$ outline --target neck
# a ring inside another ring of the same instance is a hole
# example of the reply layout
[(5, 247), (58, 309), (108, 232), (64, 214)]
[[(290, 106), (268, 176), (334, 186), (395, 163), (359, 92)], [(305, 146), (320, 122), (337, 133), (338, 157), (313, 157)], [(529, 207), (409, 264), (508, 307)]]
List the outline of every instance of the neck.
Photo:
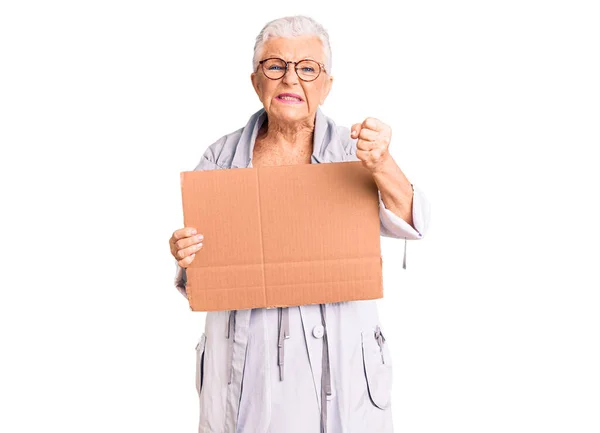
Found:
[(295, 151), (299, 151), (311, 147), (312, 149), (314, 129), (314, 119), (304, 119), (300, 121), (292, 123), (288, 122), (283, 123), (267, 119), (261, 128), (257, 138), (263, 147), (275, 147), (286, 150)]

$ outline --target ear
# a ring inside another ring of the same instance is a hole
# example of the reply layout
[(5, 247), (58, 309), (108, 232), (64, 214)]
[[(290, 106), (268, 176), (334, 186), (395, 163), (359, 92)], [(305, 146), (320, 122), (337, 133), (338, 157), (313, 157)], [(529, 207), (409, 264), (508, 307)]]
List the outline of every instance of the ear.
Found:
[(333, 82), (334, 77), (332, 76), (328, 76), (327, 79), (323, 85), (323, 89), (321, 95), (320, 104), (318, 105), (323, 105), (331, 89)]
[(254, 71), (250, 76), (253, 87), (259, 98), (260, 99), (260, 89), (259, 82), (258, 84), (259, 79), (256, 73)]

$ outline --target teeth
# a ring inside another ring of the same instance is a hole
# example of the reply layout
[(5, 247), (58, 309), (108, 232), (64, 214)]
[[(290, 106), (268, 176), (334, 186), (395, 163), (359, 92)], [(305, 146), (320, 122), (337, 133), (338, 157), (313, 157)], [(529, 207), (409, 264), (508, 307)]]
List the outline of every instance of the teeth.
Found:
[(298, 100), (299, 102), (300, 98), (299, 98), (288, 96), (281, 96), (278, 98), (288, 100)]

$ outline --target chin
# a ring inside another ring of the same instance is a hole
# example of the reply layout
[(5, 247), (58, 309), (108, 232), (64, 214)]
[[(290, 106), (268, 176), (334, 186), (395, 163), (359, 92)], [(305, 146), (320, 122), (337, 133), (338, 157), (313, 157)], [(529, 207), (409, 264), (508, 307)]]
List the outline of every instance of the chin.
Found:
[[(278, 107), (277, 109), (273, 110), (269, 114), (286, 121), (294, 121), (303, 119), (307, 117), (309, 113), (306, 107), (296, 107), (291, 106), (291, 107)], [(271, 105), (271, 110), (273, 107)], [(299, 108), (304, 108), (300, 110)]]

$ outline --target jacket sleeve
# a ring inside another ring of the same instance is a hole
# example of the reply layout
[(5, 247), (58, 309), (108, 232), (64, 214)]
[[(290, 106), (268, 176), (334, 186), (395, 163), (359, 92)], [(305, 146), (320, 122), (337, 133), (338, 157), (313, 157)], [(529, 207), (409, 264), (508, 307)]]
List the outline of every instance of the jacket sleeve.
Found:
[(404, 237), (403, 269), (406, 269), (407, 253), (407, 239), (415, 240), (422, 239), (427, 231), (429, 225), (430, 205), (427, 199), (420, 189), (411, 184), (413, 188), (413, 195), (412, 212), (414, 228), (403, 219), (386, 208), (381, 198), (380, 192), (378, 191), (379, 196), (380, 234), (382, 236), (400, 239)]
[(175, 284), (175, 286), (182, 295), (187, 299), (186, 285), (187, 281), (186, 269), (180, 266), (177, 261), (175, 261), (176, 267)]
[(388, 237), (415, 240), (422, 239), (428, 229), (430, 212), (430, 203), (422, 191), (413, 184), (411, 184), (413, 188), (413, 194), (412, 213), (414, 228), (403, 219), (395, 214), (390, 210), (386, 208), (378, 190), (379, 197), (380, 217), (380, 235)]

